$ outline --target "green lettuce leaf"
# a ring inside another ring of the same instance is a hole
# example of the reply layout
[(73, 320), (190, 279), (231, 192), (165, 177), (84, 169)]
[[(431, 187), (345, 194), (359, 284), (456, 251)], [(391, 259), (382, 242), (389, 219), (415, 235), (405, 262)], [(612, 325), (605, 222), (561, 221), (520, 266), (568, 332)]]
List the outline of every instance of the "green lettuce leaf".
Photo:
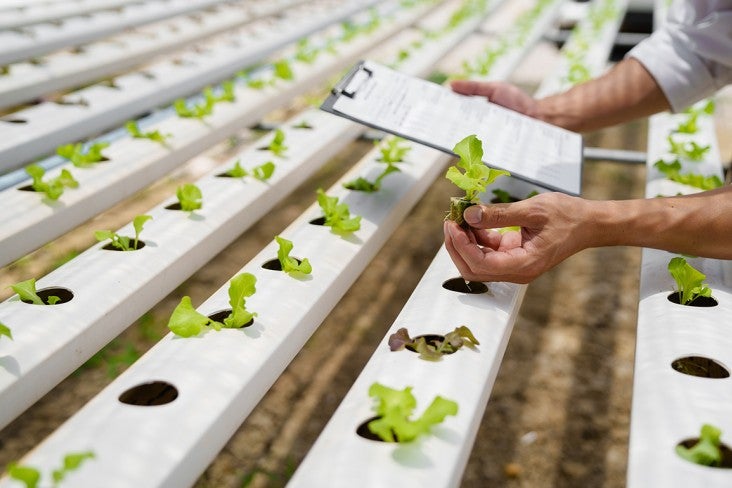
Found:
[(38, 305), (44, 305), (43, 300), (36, 294), (36, 280), (32, 278), (9, 286), (13, 291), (18, 294), (19, 298), (23, 301), (32, 303)]
[(276, 235), (275, 240), (279, 246), (277, 256), (283, 271), (291, 275), (303, 274), (307, 275), (312, 272), (312, 267), (308, 259), (304, 257), (301, 261), (288, 255), (294, 247), (293, 242)]
[(212, 321), (206, 316), (196, 311), (192, 305), (191, 300), (189, 296), (184, 296), (174, 310), (168, 322), (168, 328), (177, 335), (183, 337), (191, 337), (196, 336), (207, 329), (207, 325)]
[(721, 430), (709, 424), (704, 424), (701, 429), (700, 437), (697, 444), (690, 448), (680, 445), (676, 445), (676, 453), (681, 457), (693, 463), (708, 466), (720, 466), (722, 459), (722, 453), (720, 449), (721, 441)]
[(246, 298), (252, 296), (256, 291), (256, 277), (249, 273), (242, 273), (232, 278), (228, 291), (229, 297), (229, 303), (232, 309), (232, 313), (223, 321), (224, 327), (231, 328), (239, 328), (251, 321), (257, 314), (247, 311), (245, 306)]
[(676, 282), (680, 298), (680, 303), (685, 305), (691, 302), (700, 296), (711, 297), (711, 289), (703, 283), (706, 278), (706, 276), (687, 263), (685, 259), (681, 257), (675, 257), (669, 262), (668, 267), (669, 272)]

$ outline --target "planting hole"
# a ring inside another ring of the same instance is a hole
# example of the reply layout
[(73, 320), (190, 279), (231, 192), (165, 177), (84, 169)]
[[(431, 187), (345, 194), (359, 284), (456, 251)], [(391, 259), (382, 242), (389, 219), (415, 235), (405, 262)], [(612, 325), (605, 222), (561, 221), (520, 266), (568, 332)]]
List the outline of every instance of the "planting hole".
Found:
[[(381, 418), (378, 416), (374, 416), (361, 423), (356, 430), (356, 434), (365, 439), (378, 442), (386, 442), (377, 435), (372, 432), (368, 427), (368, 423), (372, 421)], [(392, 430), (392, 433), (396, 439), (396, 436)]]
[[(278, 271), (282, 271), (281, 263), (280, 263), (279, 259), (271, 259), (262, 264), (262, 268), (270, 270)], [(299, 265), (302, 261), (302, 260), (298, 258), (294, 258), (298, 263)]]
[(181, 204), (178, 202), (176, 202), (165, 207), (165, 209), (170, 210), (178, 211), (182, 211)]
[(171, 384), (163, 381), (153, 381), (135, 386), (127, 390), (120, 395), (118, 399), (122, 403), (139, 406), (156, 406), (170, 403), (178, 397), (178, 389)]
[(319, 217), (310, 221), (309, 223), (312, 225), (317, 225), (321, 226), (325, 225), (326, 220), (324, 216), (323, 217)]
[[(73, 299), (74, 295), (72, 291), (68, 289), (60, 287), (50, 287), (38, 290), (35, 292), (45, 305), (59, 305), (70, 301)], [(59, 299), (53, 303), (49, 303), (49, 297), (56, 297)], [(24, 303), (32, 304), (32, 302), (30, 301), (23, 300)]]
[[(130, 246), (131, 250), (139, 250), (145, 247), (145, 242), (141, 240), (138, 240), (136, 248), (135, 245), (134, 239), (130, 238)], [(111, 243), (110, 243), (100, 248), (108, 251), (124, 251), (121, 249), (116, 247)]]
[[(420, 338), (424, 338), (425, 342), (436, 349), (445, 341), (445, 337), (443, 335), (433, 334), (427, 334), (413, 337), (413, 339), (415, 342)], [(405, 348), (413, 352), (418, 352), (415, 347), (411, 344), (406, 344)], [(452, 354), (456, 351), (452, 350), (445, 350), (441, 352), (444, 354)]]
[[(719, 447), (722, 455), (722, 459), (719, 466), (703, 466), (703, 467), (728, 469), (732, 468), (732, 449), (728, 446), (722, 442)], [(683, 446), (687, 448), (691, 448), (699, 442), (699, 437), (687, 439), (678, 443), (677, 446)], [(688, 462), (690, 462), (683, 458), (680, 458)]]
[[(210, 320), (222, 323), (227, 318), (231, 315), (232, 311), (231, 309), (225, 309), (214, 313), (207, 316)], [(245, 328), (250, 326), (254, 324), (254, 319), (251, 320), (238, 328)]]
[(671, 363), (671, 367), (678, 372), (688, 375), (699, 377), (718, 379), (730, 377), (729, 371), (719, 363), (709, 358), (698, 356), (689, 356), (677, 359)]
[(447, 280), (442, 285), (442, 287), (448, 290), (460, 293), (475, 294), (480, 294), (487, 293), (489, 290), (487, 285), (481, 282), (476, 282), (472, 281), (466, 282), (462, 277), (458, 277)]
[(292, 127), (295, 129), (312, 130), (313, 128), (313, 126), (306, 121), (303, 121)]
[(27, 124), (28, 122), (27, 120), (18, 118), (4, 118), (0, 120), (3, 122), (14, 124)]
[[(708, 297), (699, 296), (684, 306), (703, 307), (714, 307), (718, 305), (717, 300), (712, 297)], [(667, 297), (669, 301), (676, 304), (680, 304), (680, 292), (673, 292)]]

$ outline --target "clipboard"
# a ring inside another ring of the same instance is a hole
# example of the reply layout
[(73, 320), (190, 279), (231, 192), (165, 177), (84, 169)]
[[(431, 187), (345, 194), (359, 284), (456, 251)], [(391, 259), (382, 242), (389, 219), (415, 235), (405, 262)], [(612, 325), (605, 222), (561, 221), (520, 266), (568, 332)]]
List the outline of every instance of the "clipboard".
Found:
[(509, 171), (512, 176), (551, 190), (578, 196), (581, 191), (583, 142), (581, 135), (524, 115), (488, 101), (483, 97), (473, 97), (458, 94), (443, 86), (393, 70), (375, 62), (363, 60), (355, 64), (335, 86), (320, 108), (326, 111), (376, 129), (391, 133), (455, 156), (452, 150), (455, 144), (468, 135), (475, 134), (483, 142), (484, 154), (483, 161), (490, 166)]

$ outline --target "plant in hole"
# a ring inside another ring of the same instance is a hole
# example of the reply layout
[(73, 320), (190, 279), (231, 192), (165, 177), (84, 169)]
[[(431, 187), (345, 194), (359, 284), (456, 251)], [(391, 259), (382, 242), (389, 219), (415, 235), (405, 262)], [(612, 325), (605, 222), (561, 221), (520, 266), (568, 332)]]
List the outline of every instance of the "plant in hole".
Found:
[(658, 159), (653, 165), (670, 180), (705, 190), (709, 190), (721, 187), (723, 184), (722, 180), (716, 175), (706, 176), (694, 173), (680, 174), (681, 166), (680, 160), (676, 159), (670, 163), (668, 163), (662, 159)]
[(698, 130), (698, 125), (697, 123), (700, 112), (694, 111), (689, 113), (685, 121), (680, 122), (678, 126), (673, 131), (679, 133), (691, 134), (695, 134)]
[(674, 140), (673, 135), (668, 135), (667, 140), (670, 146), (669, 152), (679, 157), (693, 161), (701, 161), (706, 153), (710, 150), (710, 145), (702, 146), (694, 141), (686, 141), (688, 142)]
[(698, 297), (711, 297), (711, 290), (704, 282), (706, 276), (687, 263), (686, 259), (682, 257), (675, 257), (668, 263), (668, 271), (674, 279), (677, 284), (680, 304), (685, 305), (693, 301)]
[(319, 50), (311, 45), (309, 40), (307, 38), (303, 38), (298, 41), (297, 46), (297, 51), (294, 58), (307, 64), (312, 64), (317, 58), (319, 54)]
[(272, 65), (274, 77), (284, 80), (289, 81), (294, 79), (294, 74), (290, 65), (290, 62), (286, 59), (282, 59), (273, 63)]
[(99, 230), (95, 231), (95, 238), (100, 242), (110, 239), (113, 247), (122, 251), (133, 251), (138, 249), (139, 236), (146, 222), (153, 218), (149, 215), (138, 215), (133, 220), (133, 225), (135, 232), (135, 237), (131, 246), (130, 243), (131, 239), (126, 236), (122, 236), (109, 230)]
[(242, 178), (246, 176), (251, 176), (260, 181), (266, 181), (273, 175), (275, 168), (275, 164), (271, 161), (264, 163), (253, 168), (250, 172), (241, 166), (240, 159), (237, 159), (233, 168), (227, 170), (225, 174), (233, 178)]
[(13, 340), (12, 335), (11, 329), (1, 322), (0, 323), (0, 337), (5, 336), (9, 338), (7, 339)]
[(691, 106), (683, 112), (689, 114), (706, 115), (713, 115), (715, 110), (715, 103), (713, 99), (709, 99), (704, 102), (704, 104), (700, 106), (696, 105)]
[(60, 146), (56, 149), (56, 153), (60, 156), (70, 161), (75, 167), (85, 168), (90, 166), (105, 159), (101, 151), (109, 146), (109, 142), (96, 142), (89, 146), (85, 153), (82, 143), (71, 144), (67, 144)]
[(579, 62), (575, 62), (570, 65), (567, 76), (567, 81), (572, 84), (577, 84), (582, 83), (587, 81), (591, 78), (591, 74), (589, 70), (583, 63)]
[(53, 305), (60, 301), (60, 297), (56, 296), (48, 296), (45, 303), (43, 300), (36, 292), (36, 279), (29, 279), (9, 286), (19, 297), (23, 301), (38, 305)]
[(292, 127), (298, 129), (311, 129), (314, 127), (306, 120), (304, 119)]
[(348, 233), (356, 231), (360, 229), (361, 216), (351, 216), (348, 205), (339, 201), (338, 197), (328, 197), (322, 189), (317, 189), (317, 200), (319, 205), (323, 211), (325, 220), (324, 225), (331, 227), (332, 231), (338, 233)]
[(693, 463), (706, 466), (719, 466), (722, 461), (722, 452), (720, 448), (721, 442), (721, 430), (718, 428), (709, 424), (704, 424), (701, 428), (700, 435), (698, 441), (691, 449), (681, 445), (676, 445), (676, 453), (684, 459)]
[[(66, 475), (78, 469), (86, 460), (95, 458), (95, 454), (90, 450), (85, 452), (80, 452), (70, 453), (64, 456), (63, 461), (63, 465), (59, 468), (52, 471), (51, 475), (53, 482), (53, 487), (55, 487), (65, 479)], [(37, 488), (41, 480), (41, 473), (38, 469), (28, 466), (19, 465), (15, 463), (9, 463), (7, 470), (10, 478), (24, 483), (26, 488)]]
[(446, 219), (452, 220), (462, 226), (466, 225), (463, 219), (463, 213), (466, 208), (479, 203), (478, 195), (485, 191), (486, 187), (501, 175), (511, 175), (506, 171), (489, 168), (482, 162), (483, 150), (481, 141), (474, 135), (470, 135), (456, 144), (453, 150), (460, 158), (458, 164), (449, 168), (445, 176), (459, 188), (465, 191), (465, 197), (451, 197), (450, 210)]
[(404, 156), (412, 149), (410, 145), (402, 144), (404, 139), (397, 137), (392, 137), (381, 146), (379, 150), (381, 154), (379, 161), (388, 164), (382, 172), (373, 182), (361, 177), (346, 183), (343, 186), (348, 189), (357, 191), (370, 192), (376, 192), (380, 190), (382, 181), (389, 174), (400, 171), (396, 164), (403, 161)]
[(376, 400), (374, 407), (375, 412), (378, 418), (368, 423), (368, 429), (383, 440), (387, 442), (409, 442), (415, 439), (420, 435), (428, 433), (431, 427), (440, 423), (449, 415), (456, 415), (458, 411), (458, 406), (456, 402), (437, 396), (418, 419), (411, 419), (417, 401), (411, 392), (412, 387), (407, 387), (402, 390), (393, 389), (379, 383), (375, 383), (370, 386), (368, 394)]
[(58, 200), (63, 193), (65, 188), (77, 188), (79, 184), (68, 170), (62, 169), (59, 175), (55, 178), (49, 179), (46, 181), (43, 180), (46, 170), (42, 167), (35, 164), (31, 164), (25, 168), (26, 173), (32, 178), (31, 186), (33, 190), (40, 193), (44, 193), (47, 198), (51, 200)]
[(184, 118), (195, 118), (202, 120), (213, 113), (213, 107), (215, 102), (210, 98), (205, 98), (202, 102), (189, 106), (185, 99), (176, 99), (173, 106), (178, 116)]
[(286, 239), (276, 235), (275, 240), (279, 246), (277, 253), (277, 256), (283, 271), (292, 276), (303, 275), (301, 274), (308, 275), (312, 273), (312, 267), (307, 257), (301, 260), (288, 256), (294, 247), (292, 241)]
[(136, 121), (128, 121), (125, 125), (127, 130), (133, 138), (141, 139), (145, 139), (165, 145), (168, 138), (172, 137), (172, 134), (162, 134), (159, 130), (155, 130), (144, 132), (141, 131)]
[(198, 209), (202, 208), (202, 192), (195, 184), (187, 183), (177, 188), (176, 193), (180, 206), (181, 210), (189, 212), (192, 212)]
[(249, 273), (242, 273), (232, 278), (228, 291), (229, 303), (233, 311), (222, 323), (214, 321), (194, 309), (189, 296), (184, 296), (174, 310), (168, 322), (168, 328), (175, 334), (182, 337), (192, 337), (211, 329), (218, 331), (222, 328), (239, 328), (251, 321), (257, 314), (246, 310), (246, 298), (252, 296), (256, 291), (256, 277)]
[(279, 157), (284, 157), (284, 153), (287, 151), (288, 147), (284, 144), (285, 140), (285, 133), (280, 129), (276, 129), (272, 140), (266, 148), (275, 155)]
[(432, 361), (439, 361), (444, 354), (450, 354), (455, 352), (464, 345), (471, 348), (480, 344), (471, 331), (467, 326), (462, 325), (457, 327), (452, 331), (444, 335), (444, 339), (428, 342), (424, 337), (410, 338), (407, 328), (401, 328), (389, 337), (388, 342), (391, 351), (397, 351), (408, 347), (419, 353), (419, 358)]

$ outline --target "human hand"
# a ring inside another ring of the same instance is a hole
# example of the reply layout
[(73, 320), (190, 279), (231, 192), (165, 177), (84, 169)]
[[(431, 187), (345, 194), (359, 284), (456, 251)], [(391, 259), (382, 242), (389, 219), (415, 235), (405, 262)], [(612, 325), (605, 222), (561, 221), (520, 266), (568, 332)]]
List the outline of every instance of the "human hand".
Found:
[[(453, 261), (464, 279), (474, 281), (508, 281), (518, 283), (528, 283), (576, 252), (592, 245), (593, 232), (588, 224), (589, 201), (559, 193), (544, 193), (520, 202), (507, 204), (476, 205), (465, 210), (464, 218), (472, 228), (465, 230), (451, 220), (444, 223), (445, 245)], [(521, 231), (511, 231), (501, 234), (495, 229), (509, 226), (521, 226)]]
[(483, 82), (468, 80), (453, 80), (451, 83), (452, 90), (459, 94), (470, 95), (484, 96), (491, 102), (526, 115), (536, 117), (538, 109), (537, 101), (525, 92), (516, 86), (505, 82)]

